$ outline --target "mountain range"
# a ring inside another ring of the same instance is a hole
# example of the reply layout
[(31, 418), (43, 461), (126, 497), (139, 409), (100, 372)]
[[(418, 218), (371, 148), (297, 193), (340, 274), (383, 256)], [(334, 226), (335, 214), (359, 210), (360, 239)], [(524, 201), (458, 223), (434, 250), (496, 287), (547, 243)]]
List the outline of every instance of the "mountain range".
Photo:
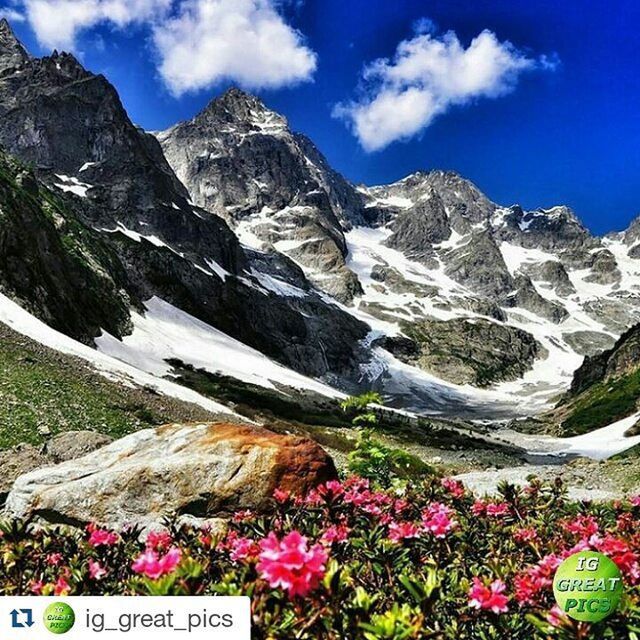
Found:
[(331, 398), (371, 389), (379, 390), (391, 407), (424, 414), (487, 419), (524, 416), (552, 410), (566, 392), (579, 394), (586, 367), (605, 369), (608, 350), (640, 319), (640, 218), (624, 232), (594, 237), (567, 206), (531, 210), (494, 203), (469, 181), (452, 171), (419, 171), (393, 184), (378, 186), (355, 185), (338, 173), (308, 138), (291, 130), (285, 118), (255, 97), (235, 88), (212, 100), (201, 113), (162, 132), (146, 132), (132, 123), (108, 79), (85, 70), (73, 55), (56, 52), (40, 59), (30, 56), (3, 19), (0, 30), (0, 321), (46, 346), (76, 355), (123, 384), (156, 385), (158, 392), (205, 404), (209, 401), (192, 391), (188, 399), (175, 381), (188, 368), (290, 396), (297, 394)]

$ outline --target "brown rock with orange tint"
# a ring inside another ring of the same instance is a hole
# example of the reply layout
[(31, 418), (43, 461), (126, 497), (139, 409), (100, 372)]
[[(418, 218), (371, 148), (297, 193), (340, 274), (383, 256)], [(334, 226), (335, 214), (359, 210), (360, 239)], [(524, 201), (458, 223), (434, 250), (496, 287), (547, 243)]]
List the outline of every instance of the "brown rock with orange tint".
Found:
[(257, 426), (226, 423), (185, 425), (168, 425), (135, 433), (81, 458), (25, 474), (17, 479), (7, 499), (6, 511), (16, 517), (40, 517), (48, 521), (81, 524), (92, 522), (116, 528), (131, 524), (143, 527), (157, 526), (165, 517), (175, 514), (203, 518), (229, 515), (239, 509), (266, 510), (272, 506), (272, 493), (276, 487), (300, 494), (322, 482), (336, 477), (336, 469), (330, 456), (312, 440), (295, 436), (279, 435)]

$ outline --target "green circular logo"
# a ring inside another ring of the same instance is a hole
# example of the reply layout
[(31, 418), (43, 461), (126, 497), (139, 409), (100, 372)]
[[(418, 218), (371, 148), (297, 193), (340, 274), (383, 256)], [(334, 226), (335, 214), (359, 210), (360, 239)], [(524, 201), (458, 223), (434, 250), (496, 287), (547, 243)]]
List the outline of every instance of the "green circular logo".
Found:
[(74, 626), (75, 620), (75, 614), (72, 608), (67, 604), (63, 602), (57, 602), (49, 605), (45, 610), (43, 617), (44, 625), (51, 633), (58, 634), (63, 634), (67, 632)]
[(601, 553), (590, 551), (583, 551), (570, 556), (557, 569), (553, 583), (553, 589), (556, 602), (565, 614), (577, 621), (598, 622), (613, 614), (618, 606), (623, 592), (622, 575), (617, 565), (607, 556)]

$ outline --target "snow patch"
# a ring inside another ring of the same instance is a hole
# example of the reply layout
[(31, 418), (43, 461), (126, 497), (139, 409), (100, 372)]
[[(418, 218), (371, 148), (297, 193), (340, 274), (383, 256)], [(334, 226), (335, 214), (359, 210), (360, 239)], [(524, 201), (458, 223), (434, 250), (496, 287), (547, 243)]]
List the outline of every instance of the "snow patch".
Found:
[(155, 389), (161, 394), (199, 405), (210, 412), (233, 413), (228, 408), (201, 395), (192, 390), (165, 379), (155, 377), (148, 373), (79, 342), (53, 329), (36, 318), (7, 297), (0, 293), (0, 322), (4, 323), (19, 333), (28, 337), (45, 346), (69, 355), (77, 357), (92, 365), (98, 373), (108, 379), (129, 386), (146, 387)]
[(233, 377), (247, 383), (273, 389), (280, 385), (311, 390), (328, 397), (343, 397), (341, 393), (320, 382), (297, 373), (271, 360), (265, 355), (154, 296), (144, 304), (148, 311), (143, 315), (132, 312), (133, 333), (120, 341), (105, 332), (95, 341), (100, 351), (155, 376), (165, 376), (171, 374), (172, 368), (165, 360), (174, 358), (210, 372)]

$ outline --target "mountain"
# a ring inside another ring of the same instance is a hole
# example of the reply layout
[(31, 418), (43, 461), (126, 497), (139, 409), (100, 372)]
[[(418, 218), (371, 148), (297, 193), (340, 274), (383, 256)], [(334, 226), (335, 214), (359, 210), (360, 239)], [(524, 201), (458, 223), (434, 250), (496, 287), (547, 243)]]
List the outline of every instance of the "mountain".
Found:
[(371, 187), (353, 184), (337, 172), (308, 138), (291, 130), (285, 118), (249, 94), (233, 88), (215, 99), (191, 120), (152, 135), (133, 125), (108, 79), (88, 71), (69, 53), (33, 58), (21, 47), (5, 20), (0, 25), (0, 155), (2, 215), (7, 222), (0, 233), (0, 282), (2, 293), (57, 330), (151, 376), (188, 378), (220, 376), (288, 395), (296, 389), (327, 397), (373, 388), (383, 393), (390, 406), (414, 411), (487, 418), (529, 414), (550, 408), (568, 387), (583, 358), (612, 347), (622, 333), (640, 320), (640, 221), (622, 233), (595, 238), (567, 206), (532, 210), (496, 204), (475, 185), (453, 171), (420, 171), (392, 184)]
[[(330, 170), (325, 157), (307, 152), (306, 138), (290, 130), (285, 119), (248, 94), (234, 88), (212, 102), (193, 119), (156, 134), (171, 166), (200, 206), (227, 219), (243, 244), (287, 255), (298, 263), (312, 282), (345, 304), (346, 309), (373, 327), (374, 357), (367, 371), (384, 392), (397, 393), (397, 367), (408, 363), (412, 370), (402, 368), (402, 380), (417, 388), (428, 383), (419, 370), (453, 383), (492, 386), (500, 398), (516, 392), (534, 406), (543, 407), (569, 383), (582, 358), (610, 346), (627, 327), (640, 320), (639, 264), (634, 257), (634, 226), (624, 235), (594, 238), (570, 209), (564, 206), (526, 211), (517, 205), (506, 207), (494, 203), (467, 179), (448, 171), (417, 172), (393, 184), (371, 187), (353, 185)], [(518, 360), (524, 343), (528, 354), (519, 366), (491, 367), (482, 349), (486, 340), (472, 341), (467, 355), (451, 354), (452, 345), (482, 333), (470, 329), (479, 322), (489, 323), (490, 345), (497, 363)], [(426, 322), (431, 338), (426, 342), (414, 336), (423, 335)], [(383, 334), (394, 339), (376, 341)]]
[[(225, 221), (192, 205), (186, 190), (167, 163), (156, 139), (131, 124), (114, 88), (103, 76), (91, 74), (71, 55), (57, 53), (40, 59), (15, 55), (21, 48), (5, 21), (2, 26), (3, 39), (2, 60), (4, 70), (0, 76), (0, 144), (21, 162), (34, 167), (37, 179), (73, 207), (85, 231), (109, 252), (113, 264), (100, 266), (119, 287), (117, 294), (106, 298), (128, 296), (132, 310), (145, 311), (144, 301), (157, 297), (305, 375), (352, 381), (362, 358), (360, 342), (368, 333), (365, 325), (336, 306), (325, 302), (294, 263), (279, 254), (265, 255), (243, 249)], [(61, 307), (52, 315), (37, 313), (38, 317), (80, 339), (96, 338), (102, 330), (120, 339), (127, 332), (126, 323), (102, 307), (86, 303), (93, 314), (91, 330), (76, 330), (61, 316), (67, 311)], [(39, 311), (40, 292), (25, 285), (19, 293), (26, 306)], [(23, 258), (36, 260), (41, 248), (25, 242), (22, 247)], [(15, 262), (7, 263), (9, 280), (21, 279), (13, 270), (19, 268)], [(15, 219), (25, 214), (19, 206)]]
[(344, 266), (347, 252), (343, 228), (351, 221), (360, 219), (363, 208), (361, 199), (349, 183), (329, 166), (326, 160), (307, 138), (290, 130), (284, 117), (266, 108), (260, 100), (237, 89), (231, 89), (218, 99), (214, 99), (203, 111), (190, 121), (181, 123), (157, 135), (167, 159), (197, 205), (226, 219), (244, 244), (259, 249), (271, 246), (301, 264), (310, 280), (342, 302), (348, 302), (361, 291), (356, 276)]

